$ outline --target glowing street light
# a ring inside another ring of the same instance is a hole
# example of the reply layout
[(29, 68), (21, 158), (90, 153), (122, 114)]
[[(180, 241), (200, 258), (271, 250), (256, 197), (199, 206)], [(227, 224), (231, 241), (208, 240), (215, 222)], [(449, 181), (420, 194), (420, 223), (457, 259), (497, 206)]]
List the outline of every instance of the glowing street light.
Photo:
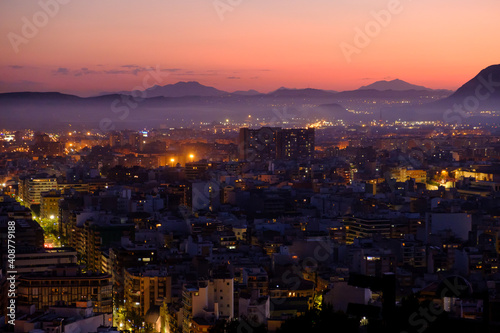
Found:
[(172, 167), (174, 167), (174, 165), (175, 159), (173, 158), (171, 158), (170, 161), (172, 163)]
[(193, 155), (195, 154), (190, 154), (189, 157), (191, 160), (192, 163), (193, 161), (195, 156)]

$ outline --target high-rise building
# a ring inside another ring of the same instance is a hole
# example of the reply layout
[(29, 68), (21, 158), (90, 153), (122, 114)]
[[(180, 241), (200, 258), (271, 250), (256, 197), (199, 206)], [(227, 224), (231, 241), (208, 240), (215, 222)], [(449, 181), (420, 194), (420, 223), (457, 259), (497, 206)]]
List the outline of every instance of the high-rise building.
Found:
[(26, 196), (27, 194), (26, 200), (29, 205), (41, 204), (41, 194), (48, 191), (57, 189), (57, 179), (51, 177), (43, 178), (31, 178), (25, 181), (26, 189)]
[(109, 145), (112, 147), (119, 147), (124, 145), (125, 143), (123, 135), (121, 132), (113, 132), (109, 134)]
[(263, 128), (257, 129), (241, 128), (240, 131), (239, 140), (240, 160), (243, 160), (251, 162), (261, 162), (274, 159), (277, 157), (278, 132), (282, 129), (278, 128), (264, 127)]
[(372, 217), (366, 218), (350, 217), (343, 220), (346, 232), (346, 240), (347, 244), (352, 244), (355, 238), (373, 238), (373, 236), (378, 235), (384, 237), (390, 237), (390, 229), (391, 225), (389, 220)]
[(158, 306), (162, 305), (163, 301), (171, 302), (171, 276), (168, 275), (166, 269), (152, 266), (148, 266), (144, 267), (138, 267), (130, 268), (125, 270), (125, 300), (126, 307), (129, 312), (135, 311), (139, 316), (144, 317), (148, 311), (153, 306)]
[(39, 272), (24, 274), (18, 277), (19, 284), (17, 290), (17, 305), (22, 306), (28, 306), (34, 304), (37, 309), (46, 310), (51, 306), (64, 302), (68, 304), (80, 301), (92, 301), (95, 312), (112, 312), (112, 285), (111, 276), (106, 274), (83, 274), (77, 265), (65, 265), (59, 266), (51, 270), (47, 270), (42, 274)]
[(128, 235), (134, 231), (134, 223), (122, 223), (121, 219), (112, 218), (108, 216), (101, 215), (99, 220), (88, 219), (83, 224), (83, 228), (80, 228), (81, 236), (78, 243), (77, 249), (82, 257), (82, 262), (86, 264), (87, 270), (97, 272), (102, 272), (102, 251), (110, 248), (113, 243), (119, 243), (122, 237)]
[(315, 132), (314, 128), (309, 128), (305, 129), (284, 129), (278, 132), (278, 144), (277, 157), (278, 159), (293, 160), (310, 160), (314, 157), (315, 143)]
[(309, 160), (314, 157), (315, 141), (315, 132), (314, 128), (300, 129), (284, 129), (273, 127), (265, 127), (258, 129), (241, 128), (239, 138), (240, 160), (255, 162), (261, 162), (275, 159), (296, 160)]
[(190, 162), (185, 164), (185, 173), (186, 177), (188, 180), (192, 180), (201, 179), (207, 171), (208, 169), (212, 167), (212, 164), (206, 161), (200, 161), (198, 162)]
[(21, 219), (13, 214), (9, 214), (8, 219), (3, 219), (0, 215), (0, 268), (2, 268), (6, 271), (8, 248), (9, 241), (8, 236), (9, 235), (8, 230), (11, 225), (8, 221), (15, 221), (15, 237), (16, 253), (21, 256), (21, 252), (28, 252), (38, 248), (43, 248), (44, 244), (44, 232), (41, 226), (34, 220), (26, 218), (27, 219)]
[[(50, 249), (40, 248), (35, 251), (20, 252), (16, 253), (15, 266), (18, 274), (22, 274), (39, 272), (42, 273), (54, 266), (59, 265), (64, 265), (77, 264), (77, 252), (73, 248), (67, 247), (62, 248), (54, 248)], [(3, 256), (6, 257), (7, 253)]]
[(43, 219), (49, 219), (55, 221), (59, 214), (59, 200), (63, 198), (60, 191), (52, 190), (48, 192), (41, 193), (40, 208), (40, 217)]
[(234, 279), (230, 278), (215, 278), (207, 281), (200, 281), (197, 286), (185, 285), (182, 295), (184, 307), (183, 310), (183, 322), (182, 331), (185, 333), (191, 332), (196, 325), (200, 326), (201, 318), (212, 324), (218, 318), (230, 320), (234, 317)]

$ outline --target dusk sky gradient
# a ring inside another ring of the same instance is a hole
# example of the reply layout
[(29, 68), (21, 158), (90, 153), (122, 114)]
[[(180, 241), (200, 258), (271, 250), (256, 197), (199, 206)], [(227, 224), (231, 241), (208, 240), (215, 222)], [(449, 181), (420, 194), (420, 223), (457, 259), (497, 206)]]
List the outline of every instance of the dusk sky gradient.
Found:
[[(17, 54), (9, 39), (9, 32), (22, 36), (23, 16), (33, 23), (33, 14), (42, 11), (38, 1), (5, 0), (0, 2), (0, 92), (23, 91), (58, 91), (86, 96), (105, 91), (131, 90), (140, 84), (146, 74), (143, 68), (158, 67), (168, 73), (161, 85), (183, 81), (195, 81), (227, 91), (255, 89), (266, 92), (282, 87), (351, 90), (378, 80), (396, 78), (432, 88), (455, 89), (489, 65), (500, 63), (500, 0), (400, 0), (401, 13), (392, 15), (389, 24), (372, 37), (370, 43), (347, 61), (340, 47), (341, 43), (354, 44), (355, 28), (364, 29), (366, 24), (374, 20), (370, 12), (386, 10), (391, 0), (233, 0), (232, 10), (219, 15), (212, 0), (156, 0), (142, 1), (120, 0), (74, 0), (60, 6), (59, 11), (31, 38), (19, 46)], [(57, 0), (40, 0), (44, 3)], [(232, 3), (227, 0), (219, 0), (223, 3)]]

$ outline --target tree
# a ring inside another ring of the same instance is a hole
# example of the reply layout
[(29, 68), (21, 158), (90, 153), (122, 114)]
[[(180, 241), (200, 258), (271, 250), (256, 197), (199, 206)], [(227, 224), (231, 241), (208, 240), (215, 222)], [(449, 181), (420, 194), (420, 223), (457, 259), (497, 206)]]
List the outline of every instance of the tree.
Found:
[(136, 331), (142, 330), (144, 319), (137, 311), (133, 310), (127, 310), (125, 316), (125, 318), (129, 325)]
[(304, 315), (296, 316), (285, 321), (277, 331), (277, 333), (293, 333), (306, 332), (311, 333), (334, 332), (340, 332), (344, 333), (355, 332), (357, 333), (359, 328), (359, 321), (348, 318), (348, 316), (340, 312), (334, 312), (332, 306), (324, 304), (321, 310), (315, 309), (307, 311)]
[(230, 321), (222, 320), (217, 320), (215, 324), (209, 331), (209, 333), (265, 333), (268, 331), (264, 325), (255, 326), (249, 322), (245, 321), (245, 319), (234, 319)]

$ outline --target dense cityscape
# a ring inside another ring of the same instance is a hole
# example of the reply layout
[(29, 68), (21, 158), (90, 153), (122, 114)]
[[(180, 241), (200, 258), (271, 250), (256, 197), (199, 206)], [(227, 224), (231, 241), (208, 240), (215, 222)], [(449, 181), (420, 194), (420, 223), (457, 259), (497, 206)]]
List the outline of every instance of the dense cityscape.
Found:
[(87, 0), (0, 1), (0, 290), (0, 333), (500, 333), (500, 45), (498, 41), (500, 2), (495, 0), (458, 1), (454, 0), (333, 0), (191, 0), (187, 1)]
[[(500, 274), (498, 268), (500, 225), (500, 133), (496, 128), (377, 122), (344, 126), (238, 128), (230, 123), (209, 124), (200, 128), (177, 128), (134, 131), (45, 133), (38, 131), (2, 131), (0, 143), (0, 217), (2, 241), (2, 311), (8, 320), (7, 294), (10, 284), (5, 275), (12, 263), (16, 274), (16, 332), (73, 332), (76, 326), (87, 332), (266, 332), (290, 332), (310, 326), (310, 316), (319, 328), (337, 324), (346, 332), (362, 330), (410, 331), (424, 328), (434, 332), (445, 327), (467, 327), (472, 332), (498, 328)], [(15, 262), (8, 255), (10, 221), (15, 221)]]

